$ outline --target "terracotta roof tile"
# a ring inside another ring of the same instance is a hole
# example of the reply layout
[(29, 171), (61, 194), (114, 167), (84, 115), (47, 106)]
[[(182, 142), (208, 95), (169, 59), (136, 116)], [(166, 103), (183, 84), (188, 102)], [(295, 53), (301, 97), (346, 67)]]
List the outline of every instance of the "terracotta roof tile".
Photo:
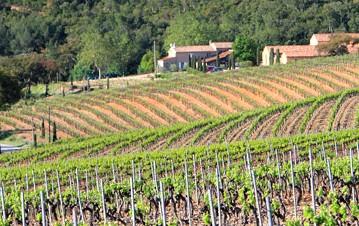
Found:
[(326, 42), (330, 41), (330, 38), (335, 35), (348, 35), (352, 37), (353, 38), (359, 38), (359, 33), (317, 33), (319, 34), (314, 34), (315, 38), (319, 41), (317, 42)]
[(218, 49), (230, 49), (232, 48), (232, 44), (234, 43), (231, 42), (211, 42), (212, 46), (213, 45)]
[[(219, 54), (219, 58), (221, 59), (226, 57), (230, 55), (231, 55), (232, 51), (228, 50), (228, 51), (223, 52)], [(210, 62), (216, 61), (217, 56), (216, 58), (216, 56), (208, 58), (206, 60), (207, 63)]]
[(182, 53), (193, 52), (213, 52), (217, 51), (210, 46), (208, 45), (197, 45), (195, 46), (181, 46), (175, 47), (175, 51), (178, 53), (184, 52)]
[(324, 53), (320, 53), (316, 47), (317, 46), (305, 45), (288, 45), (286, 46), (266, 46), (266, 48), (273, 48), (275, 52), (277, 48), (278, 50), (279, 48), (280, 53), (285, 53), (288, 58), (305, 57), (310, 57), (323, 56), (327, 55)]

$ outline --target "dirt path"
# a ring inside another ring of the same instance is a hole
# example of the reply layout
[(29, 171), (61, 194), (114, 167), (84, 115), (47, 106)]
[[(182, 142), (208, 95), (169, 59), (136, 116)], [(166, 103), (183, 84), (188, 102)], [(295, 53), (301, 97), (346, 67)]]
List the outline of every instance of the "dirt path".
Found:
[(230, 142), (234, 141), (238, 141), (242, 139), (246, 131), (250, 126), (252, 122), (252, 119), (249, 119), (244, 122), (240, 122), (238, 127), (237, 127), (229, 132), (226, 136), (227, 141)]
[(333, 124), (333, 130), (338, 130), (345, 129), (354, 128), (355, 122), (355, 116), (357, 109), (358, 111), (359, 100), (359, 96), (353, 96), (348, 98), (347, 98), (340, 107), (337, 114)]
[(220, 114), (211, 107), (200, 101), (196, 98), (191, 95), (186, 93), (183, 91), (169, 91), (169, 93), (173, 93), (178, 95), (181, 96), (187, 100), (189, 104), (193, 104), (198, 106), (200, 108), (207, 112), (211, 115), (215, 116), (216, 117), (220, 115)]
[(193, 109), (191, 108), (189, 104), (187, 105), (184, 104), (180, 101), (170, 95), (171, 94), (166, 95), (161, 93), (156, 93), (155, 95), (161, 98), (166, 100), (167, 102), (172, 104), (177, 107), (183, 112), (186, 114), (191, 115), (189, 116), (195, 119), (198, 119), (202, 117), (202, 116)]
[(326, 102), (317, 108), (314, 112), (306, 127), (305, 132), (306, 133), (311, 133), (322, 132), (327, 131), (328, 127), (328, 118), (329, 120), (331, 110), (334, 104), (335, 104), (335, 100), (331, 100)]
[(223, 123), (221, 124), (207, 132), (208, 133), (203, 134), (201, 138), (194, 144), (196, 145), (205, 145), (215, 143), (219, 142), (218, 141), (219, 135), (222, 131), (227, 125), (227, 123)]
[(122, 105), (119, 104), (119, 103), (111, 102), (113, 103), (109, 103), (109, 105), (118, 110), (121, 111), (126, 114), (130, 116), (140, 124), (144, 127), (152, 128), (153, 126), (148, 122), (142, 118), (139, 117), (127, 108)]
[(140, 96), (141, 99), (144, 100), (151, 105), (154, 106), (159, 109), (166, 114), (170, 115), (174, 118), (175, 118), (177, 122), (183, 122), (181, 123), (187, 122), (184, 118), (176, 113), (172, 110), (166, 105), (162, 103), (155, 99), (148, 97), (144, 96)]
[(179, 138), (169, 145), (169, 148), (173, 149), (174, 148), (180, 148), (185, 147), (190, 145), (193, 137), (201, 128), (196, 128), (191, 130), (186, 132), (186, 133), (179, 137)]
[(287, 136), (297, 134), (299, 131), (300, 123), (304, 117), (305, 114), (309, 107), (310, 106), (304, 106), (294, 110), (287, 118), (283, 123), (278, 133), (281, 136)]
[(261, 122), (260, 123), (259, 127), (256, 129), (254, 131), (251, 136), (254, 139), (265, 138), (271, 136), (272, 136), (272, 131), (273, 127), (280, 116), (282, 112), (278, 112), (271, 115)]
[(250, 90), (233, 85), (228, 83), (223, 82), (219, 84), (225, 87), (228, 87), (232, 89), (237, 91), (243, 95), (249, 97), (253, 102), (258, 103), (254, 105), (256, 105), (264, 107), (266, 106), (270, 106), (271, 103), (270, 103), (264, 98), (260, 95), (260, 91), (256, 93), (250, 92)]

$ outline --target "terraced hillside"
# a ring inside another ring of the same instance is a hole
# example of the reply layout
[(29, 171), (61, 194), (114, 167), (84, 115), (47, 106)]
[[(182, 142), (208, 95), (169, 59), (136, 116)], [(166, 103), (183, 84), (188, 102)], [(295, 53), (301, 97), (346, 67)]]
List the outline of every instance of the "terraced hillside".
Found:
[[(256, 68), (242, 69), (236, 72), (202, 75), (184, 75), (184, 77), (166, 80), (134, 87), (125, 90), (115, 89), (96, 91), (79, 95), (70, 95), (66, 97), (55, 97), (40, 101), (30, 106), (19, 108), (15, 108), (9, 111), (0, 113), (1, 130), (9, 130), (17, 128), (31, 128), (33, 123), (38, 129), (43, 117), (47, 124), (49, 107), (51, 112), (51, 120), (57, 123), (58, 136), (62, 138), (96, 135), (143, 128), (154, 128), (176, 123), (184, 123), (202, 119), (221, 116), (285, 103), (310, 97), (333, 93), (359, 85), (359, 59), (355, 56), (345, 56), (304, 61), (289, 65), (284, 65), (265, 68)], [(211, 130), (220, 131), (224, 129), (229, 133), (222, 136), (229, 140), (236, 140), (242, 137), (258, 138), (270, 135), (272, 130), (276, 130), (275, 134), (283, 135), (294, 134), (299, 131), (304, 132), (324, 131), (328, 129), (325, 122), (329, 109), (336, 105), (333, 101), (315, 110), (313, 118), (307, 119), (307, 112), (312, 110), (306, 105), (301, 108), (291, 109), (297, 113), (292, 115), (290, 119), (282, 122), (289, 125), (278, 128), (274, 127), (273, 123), (283, 118), (277, 111), (270, 113), (260, 113), (260, 125), (250, 121), (254, 116), (245, 118), (244, 120), (236, 119), (239, 123), (231, 122), (234, 130), (230, 130), (226, 127), (220, 128), (211, 128)], [(354, 110), (337, 110), (340, 116), (330, 126), (336, 129), (346, 128), (353, 124)], [(200, 136), (193, 143), (206, 143), (218, 138), (209, 135), (205, 137)], [(343, 104), (348, 106), (352, 109), (356, 106), (356, 98), (347, 100)], [(302, 117), (310, 121), (302, 128), (296, 127), (298, 121)], [(185, 144), (193, 142), (181, 138), (179, 142)], [(190, 133), (195, 133), (205, 129), (197, 127)], [(30, 141), (31, 134), (23, 136)], [(174, 142), (169, 146), (174, 147), (178, 145)]]
[[(287, 104), (282, 104), (270, 107), (228, 115), (220, 117), (201, 120), (190, 123), (180, 123), (170, 126), (165, 126), (153, 129), (140, 129), (131, 131), (100, 136), (89, 139), (86, 146), (78, 146), (75, 144), (68, 145), (64, 145), (60, 152), (47, 152), (39, 153), (33, 157), (40, 161), (46, 161), (54, 159), (74, 159), (82, 157), (110, 155), (115, 155), (145, 150), (150, 151), (168, 149), (174, 149), (195, 146), (204, 146), (216, 143), (229, 143), (242, 140), (258, 139), (276, 137), (288, 137), (293, 135), (306, 134), (314, 134), (314, 133), (358, 128), (359, 122), (359, 88), (354, 89), (349, 89), (341, 92), (319, 97), (311, 98)], [(9, 162), (18, 161), (15, 159), (8, 159)], [(66, 144), (66, 140), (62, 142)]]

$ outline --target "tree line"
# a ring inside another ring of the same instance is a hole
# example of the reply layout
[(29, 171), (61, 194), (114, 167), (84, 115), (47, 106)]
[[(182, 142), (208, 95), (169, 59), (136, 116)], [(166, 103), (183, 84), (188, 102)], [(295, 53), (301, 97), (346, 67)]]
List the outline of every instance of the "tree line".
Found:
[[(229, 0), (224, 2), (220, 0), (173, 0), (169, 1), (151, 0), (119, 1), (115, 0), (7, 0), (0, 2), (0, 69), (2, 76), (18, 77), (20, 89), (29, 84), (23, 79), (24, 73), (35, 77), (33, 82), (44, 82), (55, 69), (55, 74), (62, 80), (83, 79), (84, 75), (95, 74), (105, 76), (109, 73), (123, 75), (152, 71), (153, 67), (151, 54), (155, 40), (159, 57), (165, 55), (170, 43), (174, 42), (179, 45), (207, 44), (209, 40), (216, 41), (235, 41), (241, 44), (239, 37), (246, 40), (245, 47), (239, 46), (240, 53), (236, 53), (237, 59), (257, 62), (260, 48), (268, 44), (301, 44), (308, 43), (309, 37), (316, 32), (332, 32), (336, 31), (355, 32), (359, 31), (359, 2), (352, 0), (339, 1), (333, 0), (324, 1), (312, 0)], [(28, 66), (31, 62), (37, 66), (25, 67), (18, 65), (20, 61)], [(45, 65), (51, 61), (53, 65), (51, 70)], [(0, 87), (6, 87), (1, 82)]]

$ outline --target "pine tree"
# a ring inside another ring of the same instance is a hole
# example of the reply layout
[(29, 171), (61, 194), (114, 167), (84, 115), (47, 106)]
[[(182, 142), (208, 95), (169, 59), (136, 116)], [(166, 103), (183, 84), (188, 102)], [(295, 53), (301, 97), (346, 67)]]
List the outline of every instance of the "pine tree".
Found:
[(272, 48), (270, 49), (269, 64), (272, 65), (274, 64), (274, 49)]
[(53, 133), (52, 142), (55, 142), (57, 139), (57, 131), (56, 124), (57, 123), (53, 122)]
[(275, 53), (276, 57), (276, 63), (279, 64), (280, 64), (280, 53), (279, 49), (276, 49), (276, 55)]

